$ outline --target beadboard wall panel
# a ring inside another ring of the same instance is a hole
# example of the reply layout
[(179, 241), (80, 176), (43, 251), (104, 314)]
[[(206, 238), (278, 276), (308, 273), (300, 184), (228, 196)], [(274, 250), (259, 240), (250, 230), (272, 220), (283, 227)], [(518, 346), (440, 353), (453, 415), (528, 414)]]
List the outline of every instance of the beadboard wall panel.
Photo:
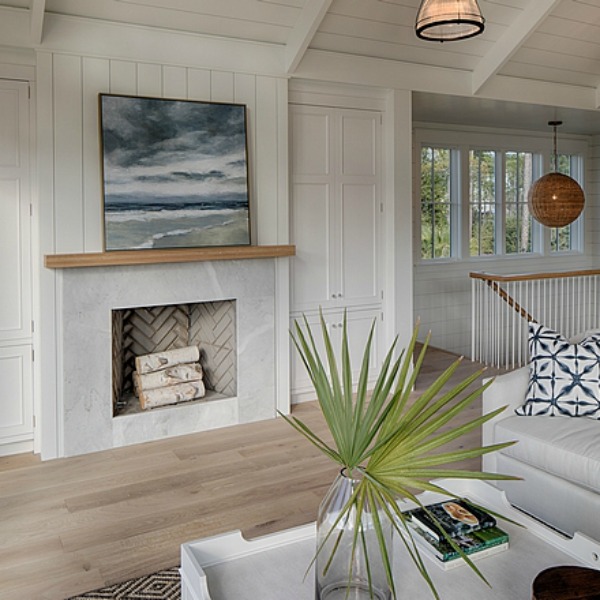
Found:
[(280, 207), (286, 213), (287, 198), (280, 195), (286, 189), (280, 183), (287, 180), (287, 166), (282, 163), (280, 156), (287, 134), (287, 96), (281, 93), (281, 83), (274, 77), (121, 60), (79, 56), (56, 53), (51, 55), (52, 73), (52, 122), (41, 125), (53, 131), (53, 198), (54, 222), (42, 224), (53, 228), (54, 247), (44, 249), (48, 253), (100, 252), (103, 247), (102, 185), (98, 111), (98, 93), (108, 93), (246, 104), (248, 108), (248, 140), (253, 241), (260, 244), (287, 243), (287, 229), (279, 215)]

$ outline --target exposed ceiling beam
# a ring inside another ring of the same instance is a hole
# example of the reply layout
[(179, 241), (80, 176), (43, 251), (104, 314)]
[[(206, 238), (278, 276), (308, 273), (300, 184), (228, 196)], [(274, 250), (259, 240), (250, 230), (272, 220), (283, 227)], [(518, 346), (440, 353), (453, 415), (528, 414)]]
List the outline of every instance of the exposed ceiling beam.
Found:
[(472, 76), (472, 88), (473, 94), (477, 94), (482, 87), (495, 75), (536, 29), (539, 25), (561, 0), (530, 0), (527, 6), (513, 24), (509, 26), (488, 52), (480, 61), (474, 70)]
[(45, 11), (46, 0), (31, 0), (30, 19), (31, 40), (34, 46), (41, 44), (43, 35), (43, 30)]
[(302, 59), (314, 35), (322, 21), (333, 0), (307, 0), (302, 12), (289, 37), (285, 50), (285, 61), (286, 73), (290, 74), (294, 72)]

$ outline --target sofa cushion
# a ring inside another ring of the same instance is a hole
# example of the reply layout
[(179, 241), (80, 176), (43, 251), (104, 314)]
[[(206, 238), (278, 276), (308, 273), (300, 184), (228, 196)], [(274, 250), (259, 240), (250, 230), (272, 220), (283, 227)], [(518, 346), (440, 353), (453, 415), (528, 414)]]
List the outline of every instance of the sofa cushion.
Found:
[(600, 422), (589, 419), (560, 419), (510, 416), (497, 422), (495, 426), (495, 442), (499, 443), (517, 439), (518, 443), (502, 450), (501, 453), (596, 492), (600, 492)]
[(577, 417), (582, 416), (600, 419), (600, 333), (594, 332), (587, 335), (578, 343), (571, 343), (560, 334), (540, 324), (530, 323), (529, 328), (530, 368), (530, 379), (525, 404), (514, 411), (519, 415), (532, 416), (536, 415)]

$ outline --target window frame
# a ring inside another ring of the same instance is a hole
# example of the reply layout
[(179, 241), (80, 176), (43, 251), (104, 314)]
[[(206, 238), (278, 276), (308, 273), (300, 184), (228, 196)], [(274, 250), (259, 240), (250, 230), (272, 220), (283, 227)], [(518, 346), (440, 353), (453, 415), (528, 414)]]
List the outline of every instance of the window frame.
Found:
[[(527, 152), (533, 155), (533, 181), (551, 170), (553, 147), (552, 137), (545, 132), (527, 132), (468, 127), (462, 128), (421, 124), (414, 129), (414, 156), (415, 224), (414, 247), (416, 262), (423, 264), (436, 264), (461, 261), (518, 260), (539, 256), (552, 257), (583, 254), (585, 250), (585, 209), (580, 217), (572, 225), (572, 246), (570, 250), (552, 251), (550, 244), (551, 229), (533, 220), (532, 231), (532, 252), (507, 254), (505, 235), (505, 152)], [(457, 213), (451, 232), (453, 254), (447, 258), (421, 258), (421, 181), (420, 172), (422, 147), (434, 147), (448, 149), (456, 153), (450, 177), (450, 188), (456, 188), (456, 196), (450, 202)], [(469, 187), (469, 154), (471, 150), (496, 151), (496, 254), (470, 255), (469, 212), (470, 208)], [(559, 155), (569, 155), (575, 158), (577, 172), (572, 175), (585, 190), (584, 176), (587, 162), (589, 140), (585, 136), (563, 135), (558, 146)]]

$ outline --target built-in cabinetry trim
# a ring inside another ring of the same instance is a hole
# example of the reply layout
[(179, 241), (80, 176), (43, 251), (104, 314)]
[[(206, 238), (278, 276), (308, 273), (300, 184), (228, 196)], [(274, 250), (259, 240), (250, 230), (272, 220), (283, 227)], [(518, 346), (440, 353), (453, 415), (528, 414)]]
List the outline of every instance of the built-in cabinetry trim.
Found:
[(173, 263), (197, 262), (202, 261), (229, 260), (288, 257), (295, 255), (295, 245), (263, 245), (259, 246), (231, 246), (199, 248), (148, 250), (112, 251), (108, 252), (45, 255), (45, 267), (53, 269), (87, 267), (118, 266)]

